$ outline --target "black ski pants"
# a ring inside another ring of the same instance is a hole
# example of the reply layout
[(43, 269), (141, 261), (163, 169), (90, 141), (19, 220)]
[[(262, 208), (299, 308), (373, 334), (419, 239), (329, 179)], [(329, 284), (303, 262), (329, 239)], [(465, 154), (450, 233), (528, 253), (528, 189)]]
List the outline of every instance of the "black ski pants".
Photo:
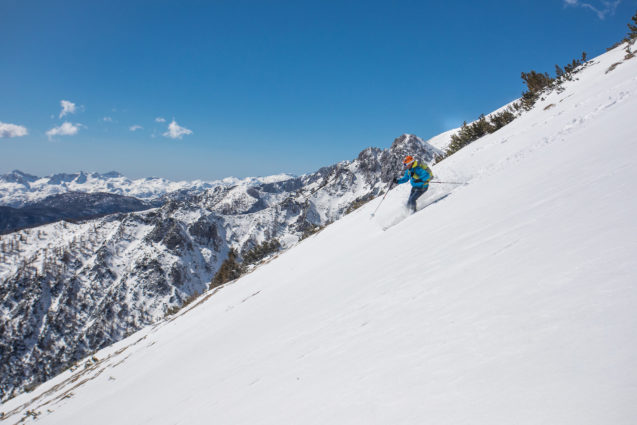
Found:
[(410, 195), (407, 202), (407, 207), (412, 211), (410, 212), (415, 212), (416, 210), (416, 203), (417, 199), (421, 196), (428, 190), (429, 186), (427, 185), (421, 188), (414, 187), (412, 186), (411, 190)]

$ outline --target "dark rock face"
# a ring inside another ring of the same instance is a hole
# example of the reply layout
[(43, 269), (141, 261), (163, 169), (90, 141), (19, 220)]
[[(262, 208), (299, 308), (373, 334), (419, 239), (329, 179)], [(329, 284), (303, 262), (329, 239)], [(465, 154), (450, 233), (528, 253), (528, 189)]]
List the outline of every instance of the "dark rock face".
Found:
[(29, 228), (62, 220), (83, 220), (101, 217), (110, 214), (145, 210), (153, 207), (152, 204), (130, 197), (106, 193), (95, 193), (69, 192), (64, 194), (52, 195), (40, 201), (29, 203), (20, 208), (6, 207), (0, 206), (0, 234), (7, 234), (21, 229)]
[(219, 246), (222, 242), (219, 237), (216, 226), (212, 222), (205, 218), (201, 216), (196, 222), (189, 226), (188, 231), (195, 241), (196, 243), (208, 245), (213, 244), (213, 246)]
[(232, 187), (218, 186), (196, 194), (183, 193), (155, 209), (131, 212), (143, 205), (120, 197), (65, 194), (38, 203), (38, 208), (61, 208), (67, 211), (82, 209), (87, 214), (102, 214), (108, 211), (120, 213), (77, 224), (61, 222), (5, 235), (0, 240), (2, 263), (0, 270), (0, 316), (9, 319), (0, 323), (0, 398), (6, 399), (33, 385), (51, 378), (90, 353), (120, 340), (131, 333), (162, 318), (169, 308), (177, 307), (196, 292), (203, 293), (230, 250), (242, 253), (265, 241), (299, 239), (346, 214), (351, 208), (380, 194), (391, 180), (401, 172), (401, 161), (407, 153), (429, 162), (438, 151), (414, 136), (404, 135), (395, 140), (390, 149), (369, 148), (360, 153), (356, 159), (321, 168), (317, 172), (272, 183)]

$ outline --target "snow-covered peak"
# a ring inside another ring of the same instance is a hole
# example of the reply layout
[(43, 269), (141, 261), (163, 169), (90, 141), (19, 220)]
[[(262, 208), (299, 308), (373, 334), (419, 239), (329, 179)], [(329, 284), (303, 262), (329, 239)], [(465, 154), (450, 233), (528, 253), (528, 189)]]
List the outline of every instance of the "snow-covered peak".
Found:
[(424, 145), (425, 142), (419, 137), (411, 134), (405, 133), (395, 139), (390, 148), (390, 149), (394, 149), (411, 146), (415, 144)]
[[(413, 152), (418, 152), (424, 149), (427, 151), (432, 158), (443, 153), (442, 151), (415, 135), (409, 134), (404, 134), (394, 140), (389, 150), (392, 155), (397, 155), (401, 156), (408, 155), (413, 155)], [(423, 160), (429, 160), (429, 158), (423, 158)]]
[(10, 173), (5, 174), (0, 176), (0, 182), (11, 183), (24, 184), (28, 184), (29, 182), (36, 181), (38, 177), (23, 172), (19, 170), (14, 170)]
[(101, 177), (104, 178), (115, 178), (122, 177), (124, 176), (120, 173), (116, 171), (109, 171), (111, 172), (103, 173), (102, 172)]

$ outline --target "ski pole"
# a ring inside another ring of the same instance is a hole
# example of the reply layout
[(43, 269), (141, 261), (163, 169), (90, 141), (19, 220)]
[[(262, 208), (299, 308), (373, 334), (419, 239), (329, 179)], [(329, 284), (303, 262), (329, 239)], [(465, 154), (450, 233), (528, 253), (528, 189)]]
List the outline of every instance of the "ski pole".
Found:
[(371, 213), (370, 219), (374, 217), (375, 214), (384, 200), (388, 193), (391, 189), (395, 183), (392, 181), (389, 186), (383, 197), (378, 205), (372, 214)]
[(437, 181), (431, 181), (428, 183), (448, 184), (456, 184), (461, 185), (468, 184), (465, 182), (455, 182)]

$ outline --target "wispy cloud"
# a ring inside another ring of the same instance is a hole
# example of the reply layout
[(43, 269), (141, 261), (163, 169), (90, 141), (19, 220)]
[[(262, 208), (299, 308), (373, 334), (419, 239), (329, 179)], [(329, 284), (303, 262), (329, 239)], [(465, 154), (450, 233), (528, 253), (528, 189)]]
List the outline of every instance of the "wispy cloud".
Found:
[(46, 134), (49, 138), (51, 140), (53, 136), (71, 136), (77, 134), (82, 124), (73, 124), (68, 122), (64, 122), (63, 124), (58, 127), (55, 127), (47, 131)]
[(103, 121), (106, 122), (113, 122), (113, 118), (108, 116), (104, 117), (103, 116)]
[(131, 132), (135, 132), (135, 131), (143, 129), (143, 127), (139, 125), (133, 125), (129, 127), (129, 129)]
[(181, 139), (183, 135), (188, 135), (192, 134), (192, 131), (186, 128), (179, 126), (173, 118), (173, 121), (169, 124), (167, 132), (163, 133), (163, 137), (168, 137), (174, 139)]
[(20, 137), (25, 136), (29, 133), (25, 127), (18, 125), (0, 122), (0, 138), (5, 138)]
[(59, 115), (59, 119), (69, 114), (73, 114), (76, 112), (77, 108), (76, 104), (70, 101), (65, 100), (61, 100), (60, 105), (61, 103), (62, 110)]
[(166, 121), (165, 119), (161, 117), (157, 117), (156, 119), (155, 117), (155, 121), (159, 123), (167, 122)]
[(606, 0), (594, 0), (590, 2), (584, 2), (580, 0), (563, 0), (565, 6), (582, 7), (590, 10), (597, 14), (597, 15), (600, 20), (604, 20), (606, 16), (613, 15), (618, 7), (622, 0), (616, 0), (612, 1)]

